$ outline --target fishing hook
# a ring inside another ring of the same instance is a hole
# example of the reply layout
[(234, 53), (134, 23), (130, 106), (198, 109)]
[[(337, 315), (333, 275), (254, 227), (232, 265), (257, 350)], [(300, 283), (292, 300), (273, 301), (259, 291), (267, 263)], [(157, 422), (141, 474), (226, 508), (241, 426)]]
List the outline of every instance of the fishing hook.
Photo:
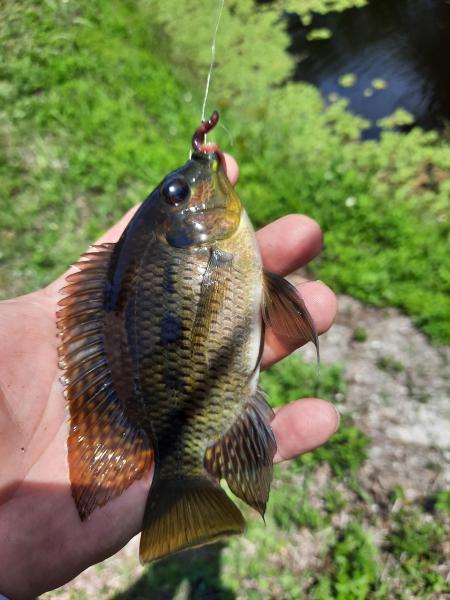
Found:
[(218, 145), (214, 143), (205, 143), (206, 138), (206, 134), (210, 132), (217, 124), (219, 120), (219, 113), (215, 110), (208, 120), (202, 120), (200, 125), (196, 130), (192, 138), (192, 146), (195, 151), (204, 154), (216, 153), (223, 167), (225, 165), (223, 154)]

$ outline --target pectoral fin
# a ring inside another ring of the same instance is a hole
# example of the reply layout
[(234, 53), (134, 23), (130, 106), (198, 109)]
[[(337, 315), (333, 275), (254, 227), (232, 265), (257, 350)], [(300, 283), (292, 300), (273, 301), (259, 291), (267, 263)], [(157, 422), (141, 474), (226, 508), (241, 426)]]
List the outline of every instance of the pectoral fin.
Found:
[(204, 462), (206, 470), (217, 480), (225, 479), (233, 493), (255, 509), (263, 516), (268, 498), (273, 471), (273, 458), (276, 452), (276, 441), (269, 424), (273, 416), (273, 411), (267, 403), (263, 392), (259, 389), (247, 405), (243, 412), (224, 436), (216, 443), (206, 450)]
[(298, 290), (285, 279), (268, 271), (264, 271), (264, 289), (262, 309), (263, 322), (272, 329), (277, 334), (288, 337), (295, 338), (299, 337), (312, 342), (316, 346), (317, 359), (320, 363), (319, 350), (319, 342), (315, 326), (312, 318)]
[(232, 267), (233, 256), (216, 248), (212, 248), (207, 266), (202, 281), (200, 298), (194, 323), (192, 333), (192, 347), (194, 352), (200, 351), (207, 340), (212, 322), (221, 311), (225, 297), (230, 288), (230, 275)]

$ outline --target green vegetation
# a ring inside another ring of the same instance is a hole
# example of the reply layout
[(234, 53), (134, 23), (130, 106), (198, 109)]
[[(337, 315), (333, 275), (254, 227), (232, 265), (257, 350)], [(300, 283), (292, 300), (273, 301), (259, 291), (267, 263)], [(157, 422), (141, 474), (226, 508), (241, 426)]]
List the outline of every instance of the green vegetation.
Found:
[[(209, 54), (213, 14), (196, 1), (105, 0), (66, 2), (28, 0), (22, 3), (3, 3), (0, 9), (0, 143), (3, 151), (0, 157), (0, 290), (4, 297), (34, 289), (55, 277), (127, 209), (145, 197), (161, 178), (187, 158), (190, 138), (198, 120)], [(337, 290), (380, 306), (395, 305), (408, 312), (437, 343), (450, 341), (450, 269), (447, 246), (449, 231), (450, 145), (436, 133), (415, 129), (404, 135), (390, 129), (410, 121), (403, 110), (381, 124), (386, 129), (379, 141), (361, 142), (361, 133), (368, 123), (346, 111), (345, 101), (335, 97), (327, 106), (313, 86), (288, 83), (293, 63), (285, 51), (289, 41), (279, 18), (280, 7), (298, 12), (304, 24), (311, 23), (311, 13), (362, 6), (365, 0), (281, 0), (255, 8), (251, 0), (226, 5), (217, 50), (218, 66), (214, 72), (209, 107), (217, 107), (234, 142), (220, 129), (216, 139), (240, 161), (242, 174), (239, 192), (258, 226), (290, 211), (307, 213), (322, 223), (327, 249), (311, 270)], [(409, 504), (400, 489), (384, 513), (371, 511), (371, 494), (361, 473), (371, 442), (345, 413), (344, 365), (322, 366), (318, 384), (315, 366), (303, 364), (294, 356), (263, 375), (262, 381), (275, 407), (300, 396), (321, 395), (344, 406), (341, 429), (327, 446), (278, 467), (265, 525), (251, 514), (248, 534), (224, 547), (214, 546), (198, 554), (178, 556), (152, 566), (121, 598), (155, 597), (154, 588), (175, 598), (200, 598), (211, 592), (222, 598), (314, 598), (435, 598), (446, 586), (438, 565), (443, 559), (443, 535), (449, 523), (449, 493), (443, 490)], [(381, 357), (378, 366), (395, 376), (403, 368), (391, 357)], [(364, 342), (368, 333), (356, 328), (353, 341)], [(98, 597), (111, 598), (114, 593), (108, 582)], [(132, 579), (129, 573), (120, 580), (128, 585)], [(74, 599), (89, 595), (75, 591)], [(373, 533), (385, 531), (383, 540)]]
[(419, 597), (428, 597), (432, 593), (448, 591), (448, 585), (442, 573), (436, 570), (435, 565), (445, 562), (444, 543), (448, 533), (448, 526), (439, 520), (430, 519), (428, 515), (423, 515), (417, 508), (408, 507), (400, 509), (394, 516), (392, 529), (387, 537), (386, 550), (396, 558), (408, 591), (412, 595)]
[(261, 373), (261, 385), (270, 398), (272, 406), (280, 406), (296, 399), (300, 392), (303, 397), (317, 396), (331, 400), (337, 400), (345, 393), (344, 366), (340, 363), (329, 365), (321, 365), (320, 370), (320, 376), (318, 377), (317, 365), (299, 362), (296, 357), (291, 357), (278, 364), (275, 370), (269, 370)]
[(339, 77), (339, 84), (343, 87), (351, 87), (355, 85), (357, 81), (357, 77), (355, 74), (351, 73), (347, 73)]
[(316, 600), (326, 600), (331, 598), (339, 600), (363, 600), (367, 598), (386, 598), (387, 586), (379, 583), (380, 569), (379, 553), (370, 533), (356, 522), (352, 522), (341, 531), (330, 546), (329, 551), (330, 564), (329, 572), (312, 586), (311, 597)]
[(351, 8), (359, 8), (363, 7), (367, 4), (367, 0), (288, 0), (276, 0), (275, 5), (275, 10), (284, 10), (287, 12), (297, 13), (301, 19), (304, 25), (309, 25), (311, 21), (313, 13), (324, 14), (333, 11), (341, 12)]
[(332, 31), (326, 28), (321, 28), (319, 29), (314, 29), (309, 32), (306, 37), (308, 41), (323, 40), (328, 39), (333, 36), (332, 35)]
[[(0, 163), (2, 239), (0, 250), (0, 287), (4, 296), (32, 289), (55, 276), (128, 207), (143, 198), (168, 171), (186, 159), (191, 133), (197, 122), (209, 52), (213, 16), (200, 2), (169, 0), (154, 6), (144, 0), (131, 4), (123, 0), (71, 3), (7, 3), (1, 8), (0, 39), (2, 45), (0, 135), (4, 151)], [(338, 99), (326, 107), (315, 88), (299, 84), (278, 85), (287, 80), (293, 63), (285, 51), (288, 40), (279, 17), (280, 3), (264, 4), (257, 10), (251, 0), (244, 0), (225, 8), (217, 50), (218, 59), (209, 105), (222, 111), (222, 121), (234, 138), (233, 146), (224, 130), (217, 134), (222, 146), (236, 155), (243, 171), (239, 190), (257, 226), (290, 211), (307, 213), (318, 220), (326, 233), (326, 251), (313, 267), (314, 274), (340, 290), (377, 305), (397, 305), (411, 314), (419, 325), (439, 343), (450, 340), (450, 272), (447, 248), (450, 146), (435, 133), (414, 129), (406, 135), (387, 130), (379, 142), (360, 142), (360, 133), (367, 123), (345, 111), (345, 101)], [(312, 12), (360, 6), (363, 2), (311, 2), (292, 2), (305, 20)]]
[(431, 497), (427, 499), (425, 506), (427, 508), (433, 512), (439, 512), (446, 515), (450, 516), (450, 490), (437, 490)]
[(352, 337), (353, 341), (361, 343), (366, 341), (368, 336), (367, 330), (364, 327), (358, 326), (353, 330)]
[(375, 90), (381, 90), (385, 89), (388, 85), (388, 84), (385, 80), (380, 78), (376, 78), (371, 82), (372, 86)]
[(28, 2), (23, 4), (8, 3), (1, 8), (0, 37), (3, 50), (0, 74), (2, 100), (0, 112), (0, 138), (3, 151), (0, 163), (1, 211), (0, 288), (5, 296), (32, 289), (47, 282), (60, 273), (101, 233), (135, 203), (143, 198), (168, 169), (176, 167), (187, 156), (186, 141), (191, 133), (192, 113), (183, 98), (183, 90), (155, 53), (155, 43), (142, 15), (125, 2), (79, 3)]
[(389, 355), (390, 356), (381, 356), (377, 359), (376, 364), (377, 367), (393, 376), (396, 375), (404, 370), (403, 364), (394, 357)]
[(394, 113), (389, 116), (384, 118), (377, 121), (377, 126), (387, 129), (391, 129), (397, 127), (412, 125), (414, 122), (414, 116), (407, 111), (399, 108)]
[(440, 523), (429, 519), (425, 520), (423, 516), (416, 511), (406, 510), (399, 510), (394, 517), (394, 527), (388, 539), (391, 550), (397, 558), (410, 558), (414, 557), (429, 560), (437, 560), (443, 558), (443, 551), (439, 544), (444, 541), (445, 531), (444, 526)]

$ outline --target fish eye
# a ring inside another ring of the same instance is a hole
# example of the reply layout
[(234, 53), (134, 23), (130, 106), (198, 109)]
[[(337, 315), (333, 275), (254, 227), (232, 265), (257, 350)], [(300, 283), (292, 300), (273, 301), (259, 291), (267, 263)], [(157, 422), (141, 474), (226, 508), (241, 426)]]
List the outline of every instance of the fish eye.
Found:
[(190, 196), (190, 188), (187, 182), (183, 177), (178, 175), (171, 178), (164, 183), (161, 191), (164, 198), (167, 202), (171, 204), (176, 206), (188, 200)]

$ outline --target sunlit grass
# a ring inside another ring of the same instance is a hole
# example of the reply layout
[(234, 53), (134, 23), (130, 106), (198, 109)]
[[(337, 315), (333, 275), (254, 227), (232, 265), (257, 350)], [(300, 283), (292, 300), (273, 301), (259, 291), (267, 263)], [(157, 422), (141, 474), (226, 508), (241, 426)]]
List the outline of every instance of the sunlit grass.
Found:
[[(0, 39), (3, 61), (0, 67), (0, 225), (0, 290), (3, 298), (44, 285), (58, 274), (127, 209), (144, 198), (166, 173), (187, 159), (190, 136), (198, 121), (204, 74), (194, 47), (201, 44), (203, 62), (210, 48), (200, 40), (210, 35), (209, 19), (203, 26), (191, 18), (192, 11), (205, 12), (199, 3), (102, 1), (4, 3), (0, 9)], [(235, 141), (232, 148), (226, 133), (217, 133), (224, 148), (232, 150), (241, 163), (242, 175), (238, 190), (258, 226), (289, 211), (304, 212), (319, 220), (325, 232), (326, 248), (323, 257), (312, 270), (337, 289), (378, 305), (396, 305), (407, 311), (436, 341), (450, 341), (449, 304), (448, 214), (450, 149), (436, 134), (414, 130), (408, 135), (386, 132), (380, 142), (359, 142), (364, 122), (347, 113), (339, 100), (326, 109), (316, 89), (303, 85), (274, 86), (288, 77), (290, 62), (285, 56), (286, 38), (279, 21), (267, 6), (261, 16), (248, 0), (235, 4), (236, 15), (225, 14), (226, 59), (219, 57), (210, 104), (219, 107)], [(369, 437), (344, 414), (341, 428), (328, 445), (277, 469), (265, 524), (249, 511), (249, 532), (225, 547), (213, 547), (200, 554), (177, 557), (150, 567), (139, 581), (129, 587), (133, 566), (124, 567), (121, 598), (155, 597), (155, 591), (196, 598), (211, 590), (223, 598), (405, 598), (441, 593), (446, 583), (437, 565), (442, 559), (444, 525), (448, 523), (448, 492), (437, 490), (434, 496), (410, 503), (399, 493), (391, 505), (401, 504), (397, 513), (374, 514), (360, 475), (371, 447)], [(345, 406), (344, 364), (324, 365), (317, 385), (315, 365), (302, 364), (295, 356), (263, 375), (262, 382), (274, 407), (301, 396), (320, 395)], [(390, 374), (402, 369), (392, 357), (381, 357), (377, 367)], [(303, 20), (322, 2), (313, 0), (302, 5)], [(364, 342), (368, 332), (356, 327), (353, 340)], [(115, 594), (106, 586), (95, 597), (110, 598)], [(241, 11), (246, 11), (246, 36), (242, 36)], [(332, 3), (338, 8), (363, 3), (342, 1)], [(385, 539), (377, 539), (374, 530), (385, 531)], [(77, 591), (72, 598), (89, 597)]]

